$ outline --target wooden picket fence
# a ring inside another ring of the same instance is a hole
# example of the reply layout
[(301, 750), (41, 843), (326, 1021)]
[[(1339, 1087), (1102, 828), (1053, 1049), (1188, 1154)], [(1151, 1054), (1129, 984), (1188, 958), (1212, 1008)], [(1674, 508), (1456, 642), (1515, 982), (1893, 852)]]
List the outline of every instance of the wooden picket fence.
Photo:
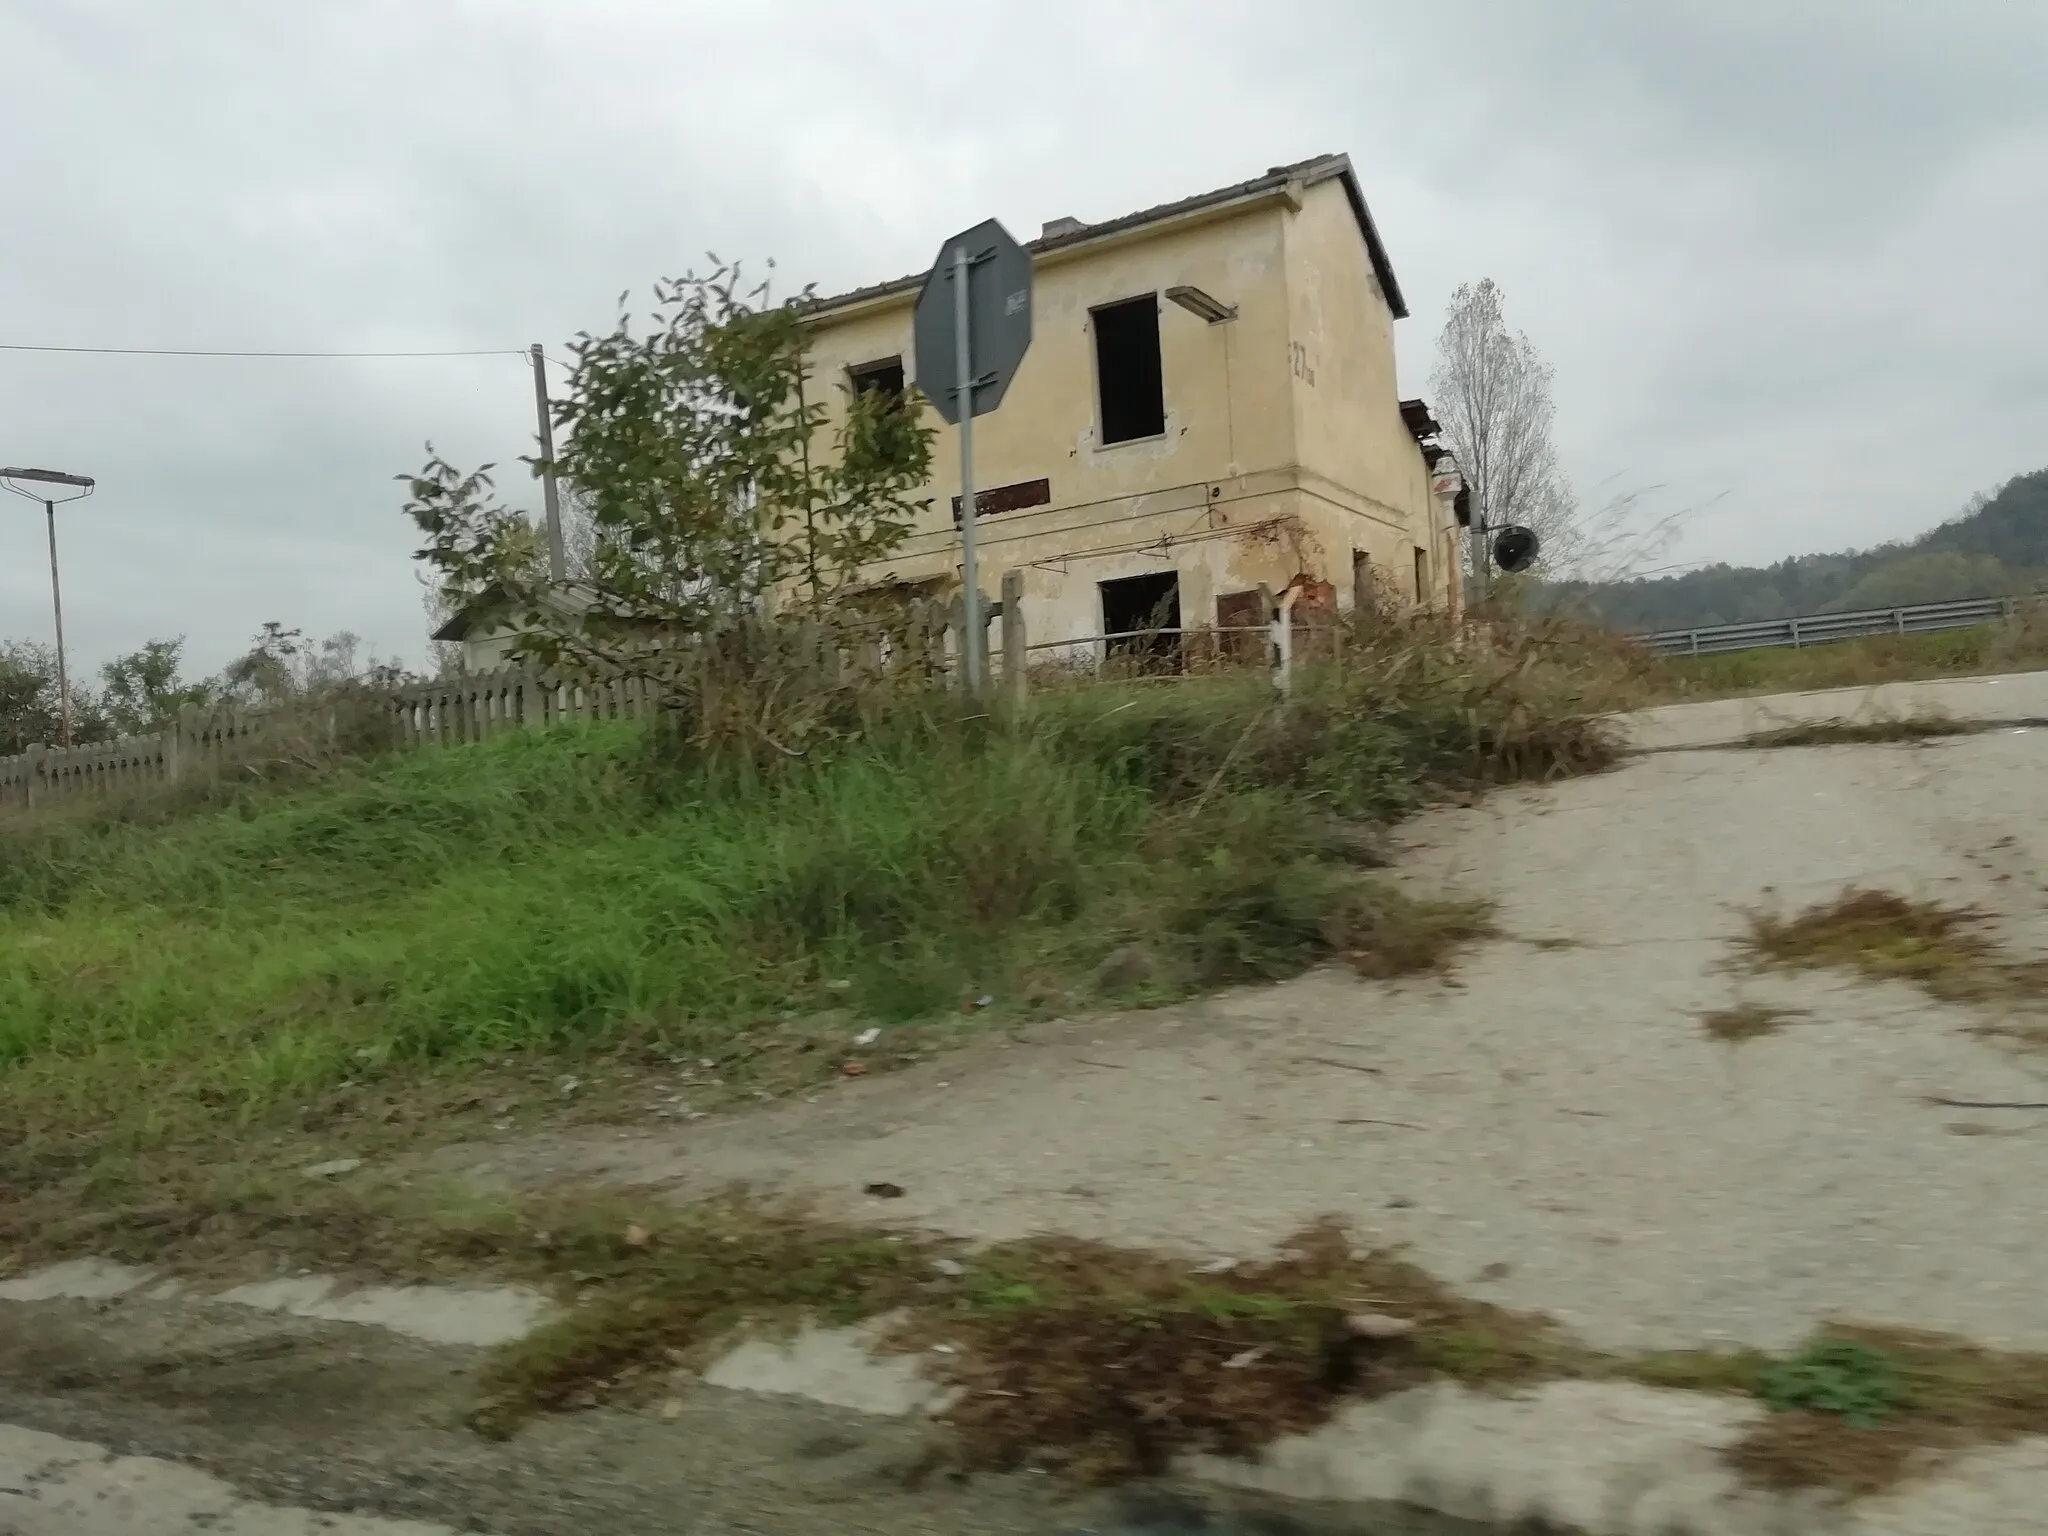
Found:
[[(122, 795), (142, 787), (211, 775), (279, 753), (309, 752), (334, 743), (337, 731), (362, 729), (406, 747), (460, 744), (567, 721), (653, 718), (663, 707), (656, 685), (639, 676), (597, 681), (553, 675), (517, 664), (498, 670), (410, 684), (394, 690), (275, 710), (188, 709), (163, 732), (71, 747), (39, 746), (0, 760), (0, 808), (32, 808), (83, 795)], [(860, 672), (917, 673), (928, 679), (944, 679), (954, 671), (960, 650), (960, 605), (957, 598), (909, 603), (859, 630), (825, 629), (813, 623), (752, 628), (724, 638), (704, 653), (708, 673), (720, 661), (728, 683), (744, 679), (748, 663), (772, 664), (776, 676), (807, 669), (828, 685)], [(1004, 583), (1012, 614), (1003, 632), (1004, 654), (1022, 657), (1023, 628), (1016, 583)]]
[[(0, 760), (0, 811), (39, 807), (85, 795), (112, 796), (195, 777), (264, 769), (264, 765), (333, 751), (342, 735), (406, 747), (462, 744), (569, 721), (656, 718), (665, 708), (663, 689), (638, 675), (598, 682), (514, 666), (272, 710), (188, 709), (164, 732), (68, 748), (39, 746)], [(900, 678), (952, 686), (959, 677), (964, 634), (959, 597), (909, 602), (861, 622), (748, 625), (707, 643), (663, 648), (665, 673), (696, 665), (700, 692), (745, 704), (761, 677), (777, 678), (777, 687), (842, 688)], [(1000, 598), (990, 604), (989, 697), (1016, 700), (1029, 690), (1091, 680), (1146, 678), (1167, 681), (1238, 667), (1270, 668), (1284, 692), (1290, 653), (1310, 657), (1319, 632), (1283, 621), (1270, 593), (1263, 598), (1273, 624), (1194, 629), (1167, 628), (1031, 644), (1026, 625), (1020, 572), (1005, 576)]]

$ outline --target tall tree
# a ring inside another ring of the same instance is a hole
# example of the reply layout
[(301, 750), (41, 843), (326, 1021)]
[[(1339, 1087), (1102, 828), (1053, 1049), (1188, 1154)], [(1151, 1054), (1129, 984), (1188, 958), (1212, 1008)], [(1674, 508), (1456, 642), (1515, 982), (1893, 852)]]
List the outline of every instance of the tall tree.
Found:
[[(17, 755), (33, 745), (54, 745), (62, 738), (59, 675), (54, 648), (32, 641), (0, 641), (0, 756)], [(71, 690), (72, 740), (77, 745), (104, 739), (108, 732), (104, 717), (91, 691), (74, 680)]]
[(850, 392), (837, 422), (805, 366), (808, 292), (776, 303), (764, 287), (747, 288), (737, 268), (720, 265), (712, 273), (657, 284), (652, 329), (639, 333), (626, 312), (608, 334), (578, 338), (567, 392), (554, 408), (564, 441), (551, 467), (588, 507), (592, 536), (585, 573), (566, 604), (533, 556), (533, 523), (499, 502), (487, 466), (466, 474), (435, 456), (412, 477), (406, 511), (426, 537), (420, 554), (441, 594), (474, 604), (492, 598), (495, 618), (520, 625), (525, 648), (542, 661), (611, 670), (649, 665), (648, 632), (702, 636), (774, 604), (824, 608), (870, 563), (897, 548), (928, 501), (914, 499), (929, 477), (933, 431), (914, 401)]
[(301, 630), (273, 621), (264, 624), (245, 653), (228, 665), (221, 675), (221, 693), (238, 704), (254, 707), (273, 707), (360, 687), (393, 688), (413, 680), (402, 664), (367, 653), (361, 637), (345, 629), (314, 643)]
[(1432, 378), (1434, 405), (1454, 457), (1471, 488), (1475, 514), (1472, 552), (1476, 576), (1486, 574), (1479, 524), (1524, 526), (1536, 532), (1542, 548), (1539, 569), (1572, 569), (1582, 541), (1575, 500), (1551, 439), (1555, 413), (1551, 371), (1526, 334), (1508, 329), (1501, 290), (1491, 278), (1461, 286), (1453, 293), (1438, 344), (1438, 363)]
[(206, 705), (215, 695), (215, 687), (206, 681), (188, 682), (181, 677), (184, 638), (149, 640), (137, 651), (105, 663), (100, 670), (103, 685), (98, 699), (112, 731), (125, 735), (138, 735), (158, 730), (174, 719), (185, 705)]

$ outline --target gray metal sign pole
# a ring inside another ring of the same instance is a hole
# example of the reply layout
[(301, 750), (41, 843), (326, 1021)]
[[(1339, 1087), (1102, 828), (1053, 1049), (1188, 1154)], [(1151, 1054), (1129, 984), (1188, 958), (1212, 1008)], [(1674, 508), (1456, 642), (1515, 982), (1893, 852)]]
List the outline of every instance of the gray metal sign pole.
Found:
[(970, 282), (973, 257), (964, 241), (955, 247), (953, 264), (956, 360), (956, 396), (959, 419), (961, 467), (961, 515), (963, 602), (962, 660), (965, 692), (972, 698), (981, 697), (983, 639), (976, 539), (976, 513), (973, 457), (974, 379), (971, 327)]
[(979, 699), (987, 685), (987, 623), (989, 609), (980, 585), (973, 417), (998, 408), (1031, 342), (1031, 256), (992, 218), (942, 242), (916, 303), (913, 326), (918, 381), (942, 419), (960, 429), (961, 483), (959, 510), (963, 586), (960, 682), (964, 693)]

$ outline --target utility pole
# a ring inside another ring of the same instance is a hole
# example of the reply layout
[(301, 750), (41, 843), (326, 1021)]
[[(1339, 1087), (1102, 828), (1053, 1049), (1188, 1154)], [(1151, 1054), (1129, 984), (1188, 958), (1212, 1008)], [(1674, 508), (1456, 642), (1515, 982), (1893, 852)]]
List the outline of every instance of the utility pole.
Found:
[[(1475, 491), (1469, 478), (1464, 478), (1462, 494), (1467, 496), (1474, 594), (1473, 605), (1484, 604), (1490, 586), (1492, 557), (1487, 538), (1489, 531), (1489, 499), (1483, 486)], [(1460, 474), (1463, 478), (1466, 473), (1460, 465)]]
[(534, 378), (540, 449), (546, 530), (548, 543), (550, 579), (558, 588), (567, 582), (567, 560), (560, 510), (558, 482), (553, 470), (554, 451), (550, 403), (545, 372), (545, 361), (542, 343), (533, 343), (530, 349)]
[(68, 672), (62, 618), (61, 592), (54, 515), (54, 500), (45, 499), (44, 503), (51, 575), (56, 652), (58, 661), (61, 745), (68, 750), (72, 744), (72, 703), (69, 691)]

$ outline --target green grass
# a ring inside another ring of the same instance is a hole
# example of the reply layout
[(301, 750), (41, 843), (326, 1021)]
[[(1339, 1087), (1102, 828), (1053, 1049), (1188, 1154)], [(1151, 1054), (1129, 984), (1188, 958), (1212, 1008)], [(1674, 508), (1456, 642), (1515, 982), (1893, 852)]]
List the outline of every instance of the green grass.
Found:
[[(1000, 1013), (1103, 1002), (1148, 1003), (1345, 958), (1370, 975), (1431, 969), (1485, 924), (1472, 907), (1411, 901), (1367, 882), (1336, 853), (1345, 821), (1390, 819), (1441, 787), (1600, 765), (1612, 747), (1585, 721), (1533, 711), (1480, 720), (1450, 679), (1396, 696), (1361, 683), (1310, 689), (1283, 715), (1257, 679), (1055, 695), (1016, 729), (964, 727), (943, 708), (906, 708), (859, 740), (769, 773), (709, 770), (632, 723), (573, 728), (386, 758), (312, 789), (259, 793), (162, 827), (74, 820), (13, 830), (0, 844), (0, 1155), (69, 1158), (260, 1122), (340, 1089), (521, 1058), (555, 1061), (623, 1047), (714, 1057), (813, 1019), (961, 1022), (963, 1005), (990, 996)], [(1135, 948), (1145, 963), (1102, 967)]]

